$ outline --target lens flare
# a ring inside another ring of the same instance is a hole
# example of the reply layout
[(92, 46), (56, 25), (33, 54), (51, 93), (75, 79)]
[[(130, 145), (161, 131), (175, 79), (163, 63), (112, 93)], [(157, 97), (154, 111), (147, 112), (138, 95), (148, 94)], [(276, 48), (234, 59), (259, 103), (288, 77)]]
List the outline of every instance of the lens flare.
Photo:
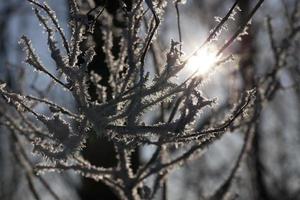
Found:
[(192, 73), (196, 72), (196, 74), (202, 76), (210, 72), (217, 61), (218, 60), (215, 51), (216, 53), (215, 48), (212, 47), (208, 48), (203, 48), (199, 50), (196, 54), (189, 59), (186, 66), (188, 71), (192, 72)]

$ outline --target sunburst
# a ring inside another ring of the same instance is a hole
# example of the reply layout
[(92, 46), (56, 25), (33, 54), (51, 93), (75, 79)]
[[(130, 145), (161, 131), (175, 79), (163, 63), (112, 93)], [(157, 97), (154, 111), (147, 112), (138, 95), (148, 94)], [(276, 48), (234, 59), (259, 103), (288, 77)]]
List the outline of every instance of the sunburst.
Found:
[(191, 57), (189, 59), (186, 66), (188, 71), (195, 73), (198, 75), (202, 76), (208, 73), (212, 70), (218, 59), (217, 55), (216, 54), (216, 50), (215, 48), (211, 46), (212, 47), (203, 48), (201, 49), (197, 52)]

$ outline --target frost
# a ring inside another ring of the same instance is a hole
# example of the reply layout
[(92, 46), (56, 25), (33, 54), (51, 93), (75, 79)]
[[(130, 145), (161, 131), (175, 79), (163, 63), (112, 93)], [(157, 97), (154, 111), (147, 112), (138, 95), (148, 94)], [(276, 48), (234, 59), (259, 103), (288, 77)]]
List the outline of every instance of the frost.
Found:
[[(205, 82), (205, 77), (191, 75), (180, 84), (173, 81), (182, 70), (186, 68), (189, 57), (185, 59), (181, 49), (183, 41), (170, 40), (170, 44), (164, 55), (151, 55), (160, 60), (155, 64), (163, 66), (153, 66), (157, 73), (152, 78), (145, 68), (152, 64), (145, 63), (145, 59), (154, 49), (159, 27), (168, 2), (160, 0), (156, 1), (148, 0), (134, 3), (131, 12), (127, 11), (126, 3), (122, 6), (125, 26), (120, 30), (114, 30), (114, 22), (111, 16), (104, 7), (98, 17), (103, 46), (98, 47), (92, 39), (93, 31), (86, 16), (82, 15), (75, 0), (69, 0), (70, 15), (70, 40), (67, 40), (54, 12), (47, 4), (29, 0), (32, 4), (36, 15), (47, 36), (49, 55), (55, 63), (57, 75), (51, 74), (38, 56), (29, 38), (22, 36), (20, 42), (26, 54), (25, 61), (37, 71), (45, 74), (50, 77), (51, 81), (63, 88), (65, 93), (70, 94), (76, 103), (76, 107), (71, 111), (55, 102), (46, 99), (48, 91), (36, 92), (39, 96), (34, 96), (15, 93), (6, 88), (5, 84), (0, 84), (0, 93), (6, 103), (14, 109), (4, 113), (7, 127), (23, 135), (33, 146), (33, 152), (43, 156), (43, 160), (47, 165), (37, 165), (38, 172), (72, 170), (86, 177), (102, 181), (114, 189), (119, 195), (137, 194), (137, 189), (140, 184), (141, 193), (146, 199), (154, 196), (155, 190), (143, 184), (151, 176), (156, 175), (156, 182), (157, 188), (171, 170), (201, 154), (202, 150), (223, 136), (230, 127), (241, 122), (240, 118), (251, 118), (252, 110), (247, 110), (248, 116), (244, 115), (246, 107), (251, 107), (250, 101), (255, 98), (253, 92), (248, 92), (223, 121), (218, 120), (212, 116), (210, 126), (198, 128), (196, 123), (197, 117), (207, 109), (215, 109), (215, 99), (209, 99), (204, 96), (199, 86)], [(118, 164), (110, 168), (103, 168), (92, 165), (79, 156), (88, 138), (93, 136), (109, 138), (116, 149)], [(130, 157), (136, 147), (150, 144), (155, 145), (157, 149), (152, 158), (134, 174)], [(237, 11), (233, 10), (227, 13), (227, 18), (215, 17), (218, 24), (200, 48), (205, 48), (219, 38), (224, 30), (228, 30), (227, 20), (234, 20)], [(101, 76), (93, 71), (89, 73), (89, 67), (96, 55), (95, 48), (101, 51), (110, 75), (109, 77)], [(163, 158), (162, 154), (168, 151), (170, 147), (182, 150), (182, 154), (178, 156)], [(224, 57), (219, 52), (220, 58), (214, 64), (219, 66), (231, 60), (232, 56)], [(150, 122), (146, 120), (144, 116), (149, 110), (155, 112), (156, 118)], [(233, 40), (245, 35), (248, 31), (246, 26)], [(42, 105), (47, 108), (47, 112), (43, 113), (35, 106)], [(186, 1), (178, 0), (173, 2), (185, 5)], [(223, 50), (227, 48), (231, 40), (228, 41)], [(150, 12), (146, 13), (147, 8)]]

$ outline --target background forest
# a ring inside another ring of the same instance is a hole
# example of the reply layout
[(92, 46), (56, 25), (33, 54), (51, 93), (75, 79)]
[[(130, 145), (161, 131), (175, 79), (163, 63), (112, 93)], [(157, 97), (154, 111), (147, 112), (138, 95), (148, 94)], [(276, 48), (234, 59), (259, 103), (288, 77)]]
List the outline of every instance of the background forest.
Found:
[(299, 59), (300, 0), (110, 0), (49, 0), (45, 2), (36, 0), (0, 0), (0, 200), (29, 199), (43, 200), (150, 199), (206, 199), (215, 200), (224, 199), (293, 200), (300, 199), (300, 93), (299, 89), (300, 73)]

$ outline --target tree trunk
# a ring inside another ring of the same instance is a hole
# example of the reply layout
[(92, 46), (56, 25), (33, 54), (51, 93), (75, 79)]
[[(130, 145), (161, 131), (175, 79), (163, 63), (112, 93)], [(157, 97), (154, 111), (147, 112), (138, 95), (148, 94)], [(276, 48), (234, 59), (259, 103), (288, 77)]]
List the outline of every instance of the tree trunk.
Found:
[[(117, 165), (116, 153), (112, 142), (108, 141), (106, 137), (97, 137), (93, 132), (87, 142), (87, 146), (83, 152), (83, 156), (93, 164), (97, 166), (110, 167)], [(107, 96), (108, 100), (112, 98), (112, 92), (111, 87), (109, 84), (109, 76), (110, 74), (109, 69), (105, 60), (105, 54), (102, 49), (104, 44), (102, 37), (101, 27), (102, 25), (100, 21), (98, 21), (95, 26), (95, 30), (93, 35), (93, 39), (95, 43), (95, 50), (96, 54), (92, 62), (88, 67), (89, 72), (93, 71), (99, 74), (102, 78), (100, 84), (106, 87)], [(101, 182), (97, 182), (91, 179), (83, 178), (82, 181), (82, 187), (80, 190), (80, 195), (83, 200), (96, 200), (100, 199), (109, 200), (119, 199), (115, 193), (107, 186)], [(111, 14), (113, 18), (114, 28), (124, 28), (125, 24), (124, 22), (120, 22), (116, 17), (117, 12), (122, 12), (121, 7), (119, 4), (119, 1), (107, 1), (95, 0), (96, 6), (105, 6), (105, 9)], [(114, 45), (112, 50), (114, 55), (117, 56), (119, 51), (118, 41), (121, 37), (117, 35), (113, 35), (113, 40)], [(138, 164), (138, 151), (133, 154), (132, 162), (135, 169)], [(89, 92), (92, 99), (96, 99), (95, 87), (91, 86), (90, 85)], [(129, 10), (131, 6), (129, 1), (125, 1)]]

